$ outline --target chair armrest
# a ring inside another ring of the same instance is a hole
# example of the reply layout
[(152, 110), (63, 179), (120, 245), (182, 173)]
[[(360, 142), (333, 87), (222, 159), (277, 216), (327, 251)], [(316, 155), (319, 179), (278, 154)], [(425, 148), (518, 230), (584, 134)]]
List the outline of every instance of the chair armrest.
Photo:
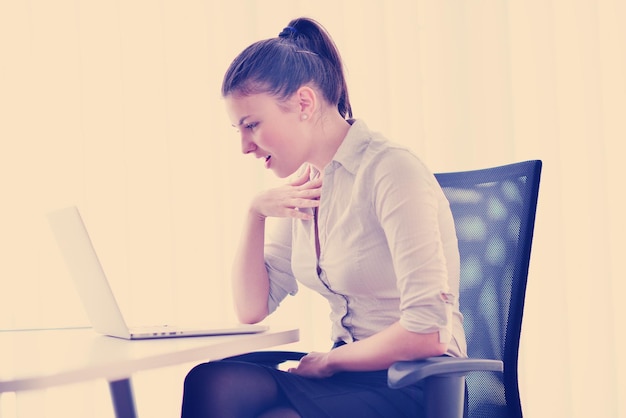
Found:
[(240, 361), (264, 365), (272, 367), (276, 367), (280, 364), (287, 361), (298, 361), (307, 354), (303, 352), (283, 351), (258, 351), (223, 359), (230, 361)]
[(400, 388), (419, 381), (428, 377), (463, 376), (472, 371), (503, 371), (503, 362), (498, 360), (463, 358), (449, 357), (444, 356), (440, 357), (433, 357), (422, 360), (397, 362), (388, 368), (388, 385), (392, 388)]

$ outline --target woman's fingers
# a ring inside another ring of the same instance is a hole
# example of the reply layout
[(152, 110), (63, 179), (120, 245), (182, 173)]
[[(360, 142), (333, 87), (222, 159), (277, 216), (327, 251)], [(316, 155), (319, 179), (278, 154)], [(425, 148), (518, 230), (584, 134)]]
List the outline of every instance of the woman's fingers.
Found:
[(313, 213), (310, 209), (314, 208), (319, 206), (319, 200), (294, 197), (276, 196), (272, 197), (266, 196), (266, 198), (257, 202), (258, 212), (262, 214), (266, 217), (287, 217), (301, 219), (312, 219)]
[(310, 178), (310, 170), (311, 170), (309, 165), (307, 165), (307, 166), (301, 175), (297, 177), (292, 181), (288, 185), (295, 186), (300, 186), (308, 182)]
[(310, 167), (307, 167), (302, 175), (286, 185), (264, 191), (255, 198), (253, 202), (253, 207), (256, 212), (264, 217), (286, 217), (300, 219), (312, 219), (313, 215), (312, 211), (307, 209), (315, 208), (319, 206), (319, 199), (321, 195), (322, 179), (309, 180)]

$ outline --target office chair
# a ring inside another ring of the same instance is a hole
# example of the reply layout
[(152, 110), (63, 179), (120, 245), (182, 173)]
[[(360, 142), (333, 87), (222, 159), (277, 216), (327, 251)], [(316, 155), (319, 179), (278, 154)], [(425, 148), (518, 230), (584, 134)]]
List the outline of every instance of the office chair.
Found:
[[(393, 388), (400, 388), (425, 378), (425, 409), (428, 418), (513, 418), (522, 416), (518, 382), (518, 354), (526, 287), (542, 163), (537, 160), (478, 170), (435, 174), (449, 201), (456, 226), (461, 262), (460, 300), (468, 346), (468, 358), (438, 357), (415, 361), (394, 363), (388, 370), (388, 385)], [(255, 362), (275, 366), (285, 361), (300, 359), (306, 353), (269, 351), (246, 354), (238, 357)]]
[[(389, 367), (388, 378), (390, 387), (398, 388), (426, 378), (426, 407), (429, 417), (441, 418), (466, 416), (472, 418), (509, 418), (522, 416), (518, 382), (518, 352), (530, 256), (542, 163), (538, 161), (528, 161), (493, 168), (464, 172), (437, 174), (436, 176), (450, 203), (457, 232), (461, 262), (460, 300), (468, 346), (468, 359), (438, 358), (412, 362), (399, 362)], [(467, 392), (463, 403), (465, 382)]]

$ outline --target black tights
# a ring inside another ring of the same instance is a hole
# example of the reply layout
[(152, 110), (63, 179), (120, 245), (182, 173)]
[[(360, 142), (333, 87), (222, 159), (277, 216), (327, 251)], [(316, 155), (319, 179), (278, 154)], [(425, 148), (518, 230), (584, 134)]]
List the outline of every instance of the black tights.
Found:
[(250, 417), (277, 418), (295, 418), (300, 416), (292, 407), (281, 391), (270, 372), (263, 367), (252, 363), (223, 361), (201, 364), (193, 368), (188, 374), (185, 380), (182, 407), (182, 418), (246, 418)]

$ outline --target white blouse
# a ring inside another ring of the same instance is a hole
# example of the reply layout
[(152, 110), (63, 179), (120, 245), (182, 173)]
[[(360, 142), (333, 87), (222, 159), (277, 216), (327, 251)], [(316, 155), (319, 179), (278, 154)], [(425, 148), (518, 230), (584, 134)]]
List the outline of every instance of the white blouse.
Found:
[(265, 260), (270, 279), (269, 311), (273, 312), (286, 296), (297, 292), (298, 282), (318, 292), (330, 302), (333, 341), (352, 341), (367, 338), (398, 321), (407, 330), (419, 333), (439, 332), (440, 341), (448, 344), (448, 355), (466, 357), (466, 346), (458, 300), (459, 288), (459, 254), (454, 224), (448, 202), (434, 176), (415, 155), (405, 148), (391, 143), (379, 134), (370, 131), (362, 121), (356, 120), (353, 124), (331, 163), (325, 168), (318, 217), (320, 256), (318, 261), (316, 249), (314, 221), (278, 219), (274, 230), (266, 237)]

